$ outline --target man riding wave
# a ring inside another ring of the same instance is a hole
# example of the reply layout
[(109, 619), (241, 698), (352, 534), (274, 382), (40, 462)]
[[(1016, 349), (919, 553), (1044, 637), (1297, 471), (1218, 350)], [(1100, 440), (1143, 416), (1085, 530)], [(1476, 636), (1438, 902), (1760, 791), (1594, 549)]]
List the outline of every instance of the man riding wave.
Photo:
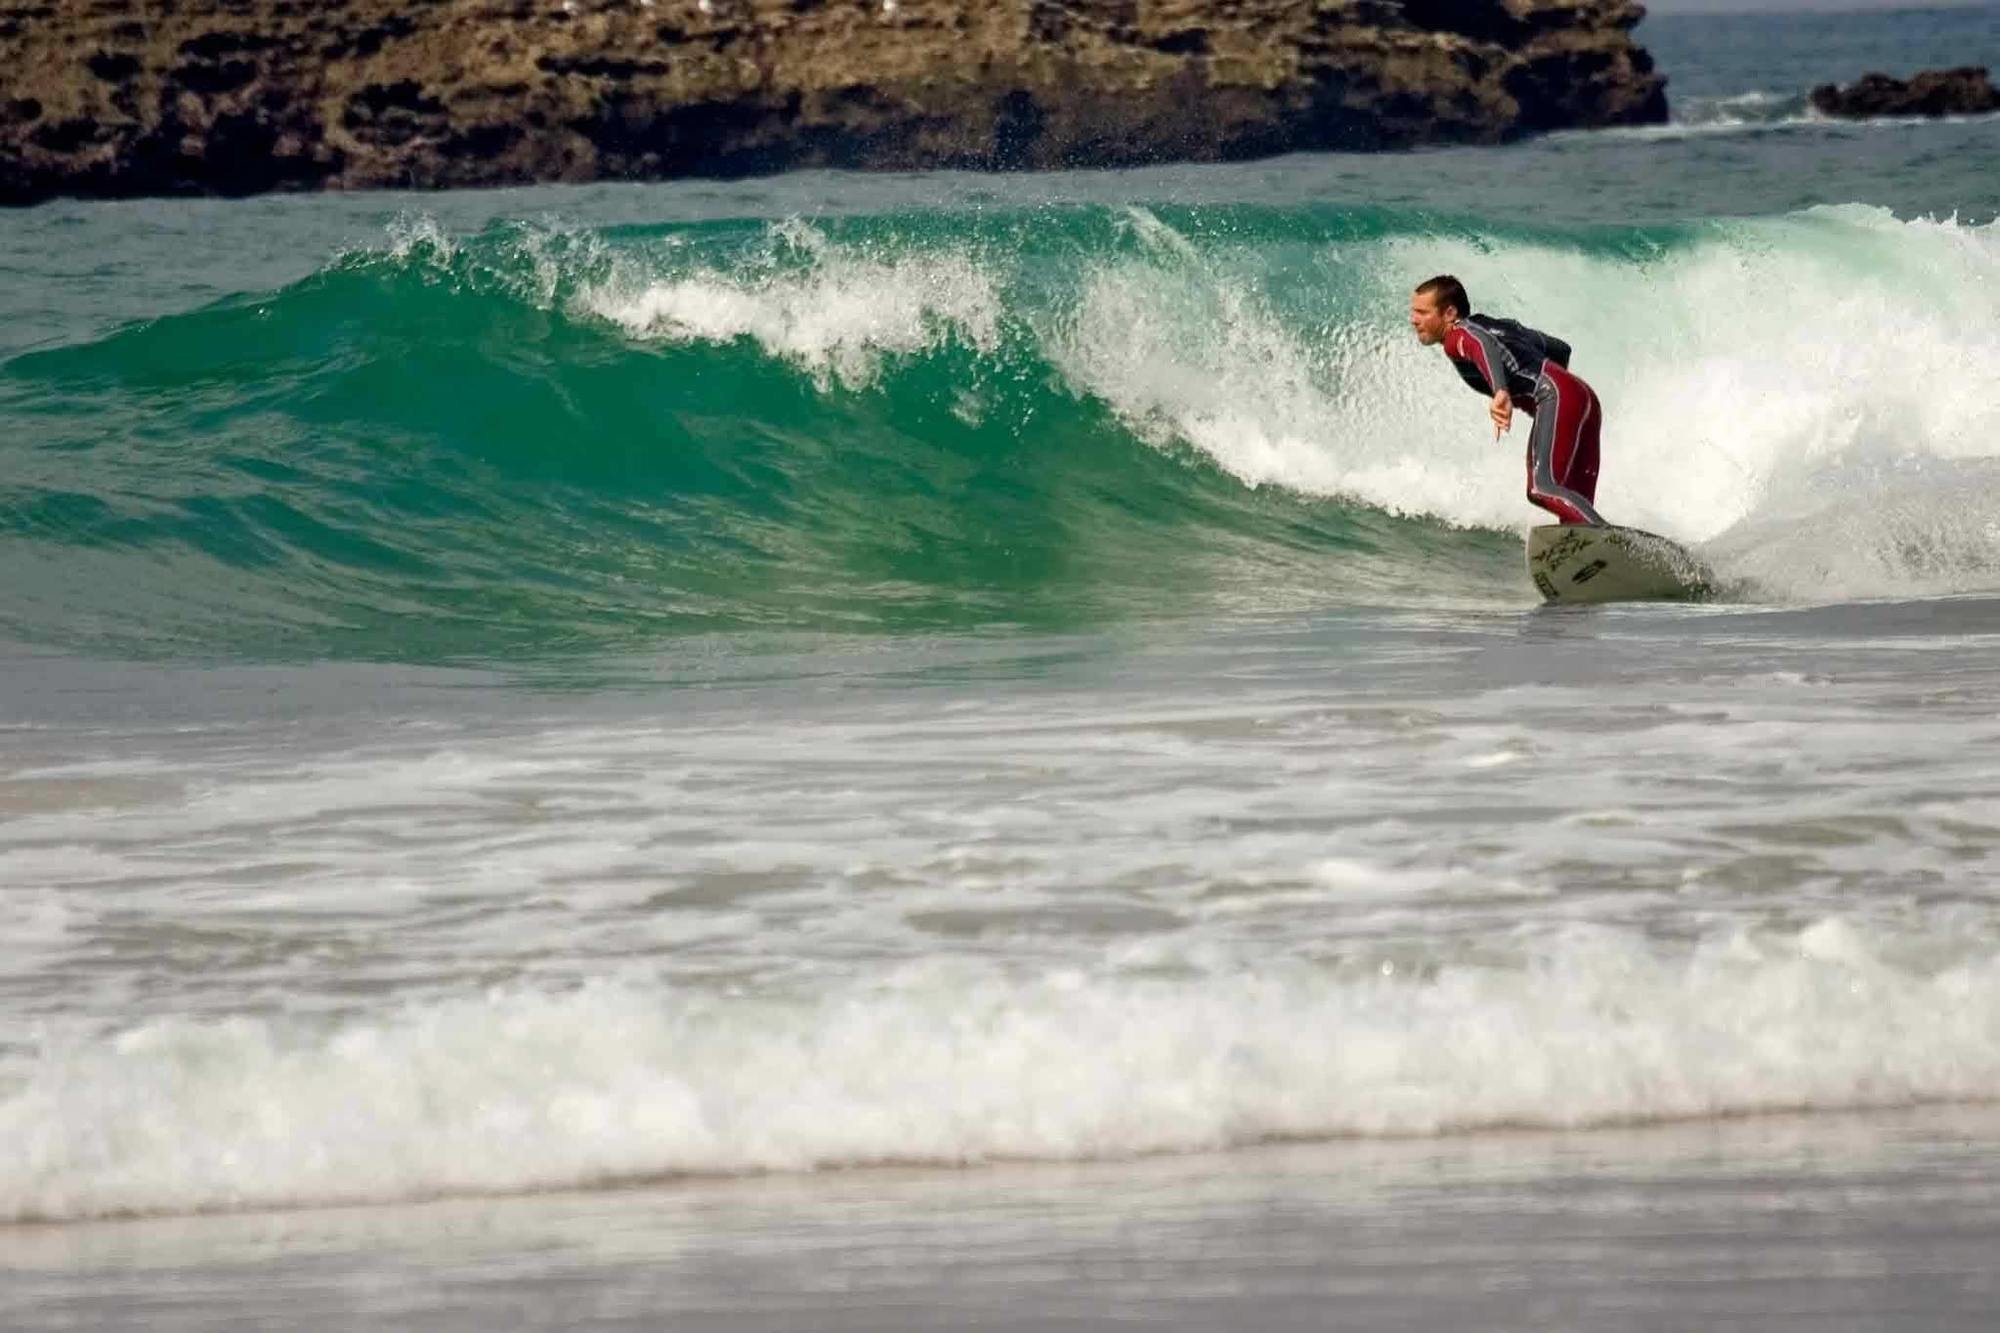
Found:
[(1511, 320), (1472, 312), (1464, 287), (1455, 277), (1440, 274), (1417, 286), (1411, 298), (1410, 323), (1423, 346), (1440, 345), (1463, 380), (1490, 401), (1489, 414), (1495, 426), (1495, 439), (1510, 428), (1516, 406), (1534, 418), (1527, 451), (1527, 499), (1555, 515), (1563, 525), (1606, 525), (1592, 505), (1598, 470), (1601, 406), (1591, 386), (1567, 369), (1571, 349), (1566, 342)]

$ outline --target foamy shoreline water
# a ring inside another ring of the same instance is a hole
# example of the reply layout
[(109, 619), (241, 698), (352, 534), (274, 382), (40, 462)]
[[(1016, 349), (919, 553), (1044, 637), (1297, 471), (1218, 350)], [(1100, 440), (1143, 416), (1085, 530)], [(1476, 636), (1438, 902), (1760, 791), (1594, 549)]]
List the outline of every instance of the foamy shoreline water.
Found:
[[(1970, 648), (2000, 633), (1987, 600), (1769, 614), (1641, 608), (1601, 615), (1246, 622), (1207, 636), (967, 644), (907, 675), (873, 649), (807, 699), (756, 680), (625, 690), (500, 723), (511, 690), (470, 689), (467, 712), (354, 730), (338, 718), (100, 735), (97, 759), (12, 767), (0, 864), (23, 890), (9, 896), (12, 989), (36, 1016), (3, 1054), (1, 1215), (48, 1220), (557, 1189), (619, 1179), (924, 1163), (1109, 1159), (1301, 1138), (1462, 1134), (1500, 1126), (1570, 1127), (2000, 1098), (2000, 917), (1978, 871), (2000, 837), (1981, 772), (1997, 679)], [(133, 994), (166, 989), (177, 1012), (134, 1015)]]
[(853, 1330), (1114, 1328), (1208, 1329), (1224, 1318), (1285, 1331), (1351, 1324), (1383, 1329), (1703, 1326), (1985, 1329), (1999, 1295), (1989, 1261), (2000, 1238), (1999, 1126), (1991, 1109), (1939, 1109), (1901, 1114), (1778, 1116), (1576, 1134), (1513, 1132), (1441, 1140), (1355, 1141), (1095, 1164), (997, 1166), (981, 1172), (875, 1169), (441, 1203), (0, 1228), (0, 1319), (15, 1330), (284, 1324), (336, 1329), (405, 1325), (444, 1330), (516, 1327)]
[(1742, 941), (1674, 976), (1651, 959), (1608, 956), (1601, 945), (1579, 959), (1533, 963), (1525, 977), (1455, 970), (1415, 986), (1238, 980), (1185, 987), (1113, 986), (1060, 977), (1024, 991), (957, 977), (868, 997), (829, 996), (799, 1012), (792, 1006), (630, 995), (508, 999), (446, 1006), (301, 1042), (256, 1021), (145, 1023), (98, 1050), (45, 1049), (24, 1092), (0, 1104), (0, 1123), (13, 1147), (0, 1186), (11, 1222), (356, 1203), (595, 1186), (611, 1181), (909, 1163), (978, 1166), (995, 1161), (1109, 1159), (1303, 1139), (1448, 1135), (1501, 1127), (1578, 1129), (1751, 1114), (2000, 1100), (2000, 960), (1920, 978), (1885, 970), (1828, 924), (1768, 962)]

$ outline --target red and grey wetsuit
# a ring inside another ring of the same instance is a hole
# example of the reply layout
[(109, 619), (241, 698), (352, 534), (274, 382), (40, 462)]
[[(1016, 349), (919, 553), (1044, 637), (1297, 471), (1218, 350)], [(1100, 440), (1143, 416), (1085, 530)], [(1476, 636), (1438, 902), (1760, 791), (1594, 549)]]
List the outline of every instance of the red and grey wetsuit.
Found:
[(1447, 332), (1442, 347), (1461, 377), (1474, 390), (1489, 398), (1506, 387), (1516, 408), (1528, 412), (1534, 420), (1527, 451), (1527, 498), (1566, 524), (1604, 524), (1593, 505), (1598, 466), (1601, 407), (1590, 385), (1566, 369), (1571, 348), (1561, 340), (1510, 320), (1479, 314), (1464, 317)]

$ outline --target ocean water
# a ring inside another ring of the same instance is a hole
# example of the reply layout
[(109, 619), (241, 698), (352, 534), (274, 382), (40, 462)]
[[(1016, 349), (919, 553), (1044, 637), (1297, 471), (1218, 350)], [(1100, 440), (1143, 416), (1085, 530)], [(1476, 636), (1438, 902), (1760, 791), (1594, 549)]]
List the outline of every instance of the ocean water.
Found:
[[(1984, 1327), (1995, 1305), (2000, 1077), (2000, 442), (2000, 118), (1839, 125), (1809, 113), (1812, 83), (2000, 56), (2000, 9), (1647, 20), (1677, 119), (1514, 146), (1021, 177), (832, 175), (491, 192), (51, 204), (0, 218), (0, 1321), (11, 1327), (356, 1326), (1081, 1327), (1113, 1320), (1316, 1328), (1333, 1298), (1368, 1326), (1621, 1326), (1687, 1319)], [(1545, 610), (1524, 575), (1521, 448), (1403, 324), (1410, 285), (1448, 269), (1489, 309), (1559, 332), (1607, 406), (1600, 509), (1699, 548), (1726, 585), (1713, 603)]]

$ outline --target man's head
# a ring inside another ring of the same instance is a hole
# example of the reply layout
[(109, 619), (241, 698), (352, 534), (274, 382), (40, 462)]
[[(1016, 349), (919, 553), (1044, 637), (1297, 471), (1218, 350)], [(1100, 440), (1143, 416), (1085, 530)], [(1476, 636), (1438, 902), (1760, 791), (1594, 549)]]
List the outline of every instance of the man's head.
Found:
[(1413, 291), (1410, 308), (1410, 323), (1422, 345), (1429, 346), (1442, 342), (1448, 330), (1469, 312), (1469, 301), (1462, 285), (1454, 276), (1440, 275), (1424, 281)]

